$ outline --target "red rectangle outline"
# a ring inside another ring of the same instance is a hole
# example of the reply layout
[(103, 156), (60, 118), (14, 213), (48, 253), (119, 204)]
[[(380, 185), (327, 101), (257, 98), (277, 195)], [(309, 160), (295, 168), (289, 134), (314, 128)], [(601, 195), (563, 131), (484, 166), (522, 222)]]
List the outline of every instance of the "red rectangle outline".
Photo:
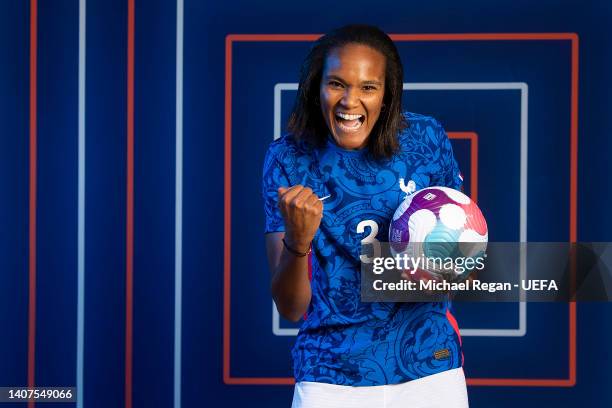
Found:
[(449, 139), (458, 139), (469, 140), (470, 144), (470, 198), (476, 203), (478, 203), (478, 134), (474, 132), (449, 132), (447, 132)]
[(125, 293), (126, 297), (125, 314), (125, 355), (124, 368), (125, 372), (124, 385), (124, 408), (132, 408), (133, 398), (133, 294), (134, 277), (133, 270), (134, 246), (134, 100), (135, 29), (135, 0), (127, 0), (127, 87), (126, 91), (127, 101), (126, 147), (127, 153), (126, 168), (126, 268)]
[[(256, 385), (269, 385), (294, 384), (294, 379), (290, 377), (230, 377), (230, 278), (231, 266), (230, 262), (231, 226), (231, 112), (232, 72), (232, 46), (234, 42), (286, 42), (297, 41), (310, 42), (319, 38), (321, 34), (229, 34), (226, 38), (225, 47), (226, 51), (225, 82), (225, 144), (224, 167), (224, 298), (223, 325), (223, 380), (225, 384)], [(571, 42), (571, 110), (570, 133), (570, 211), (569, 242), (574, 243), (577, 239), (577, 169), (578, 117), (578, 68), (579, 36), (575, 33), (465, 33), (461, 34), (390, 34), (393, 41), (521, 41), (544, 40), (567, 40)], [(573, 387), (576, 383), (576, 302), (569, 302), (569, 377), (565, 379), (521, 379), (499, 378), (467, 378), (468, 385), (487, 386), (528, 386), (551, 387)]]

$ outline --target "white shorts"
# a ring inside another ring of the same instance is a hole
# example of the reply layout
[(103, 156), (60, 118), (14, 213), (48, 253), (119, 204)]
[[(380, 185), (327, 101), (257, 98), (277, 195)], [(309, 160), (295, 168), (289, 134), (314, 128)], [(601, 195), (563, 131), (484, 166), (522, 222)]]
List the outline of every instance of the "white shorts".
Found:
[(463, 368), (457, 368), (400, 384), (355, 387), (313, 382), (299, 382), (295, 385), (292, 408), (468, 408), (467, 388)]

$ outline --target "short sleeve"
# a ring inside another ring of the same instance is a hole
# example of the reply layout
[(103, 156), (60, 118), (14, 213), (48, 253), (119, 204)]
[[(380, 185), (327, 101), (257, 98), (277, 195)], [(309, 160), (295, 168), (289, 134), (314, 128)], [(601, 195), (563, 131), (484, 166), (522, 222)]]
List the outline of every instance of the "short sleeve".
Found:
[(452, 146), (448, 137), (444, 129), (440, 123), (436, 121), (436, 127), (437, 139), (439, 142), (438, 148), (439, 150), (437, 155), (440, 161), (440, 169), (439, 173), (433, 175), (432, 185), (436, 185), (448, 187), (458, 190), (461, 190), (463, 183), (463, 178), (456, 160), (454, 156)]
[(264, 162), (262, 184), (262, 193), (264, 205), (265, 219), (265, 233), (277, 232), (281, 232), (285, 231), (284, 222), (278, 206), (278, 187), (287, 187), (290, 185), (284, 170), (277, 158), (274, 149), (270, 148), (267, 153)]

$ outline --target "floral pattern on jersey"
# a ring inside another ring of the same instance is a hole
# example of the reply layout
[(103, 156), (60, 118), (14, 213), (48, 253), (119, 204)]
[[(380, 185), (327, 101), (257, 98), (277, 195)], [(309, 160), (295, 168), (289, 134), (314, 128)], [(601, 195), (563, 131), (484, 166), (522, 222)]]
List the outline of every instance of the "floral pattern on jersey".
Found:
[[(358, 228), (362, 221), (371, 220), (378, 226), (377, 240), (387, 241), (388, 227), (395, 210), (406, 195), (400, 188), (400, 179), (414, 181), (417, 189), (438, 185), (459, 189), (461, 180), (450, 142), (441, 125), (431, 117), (406, 112), (410, 126), (399, 135), (400, 152), (388, 160), (376, 161), (364, 151), (345, 151), (329, 141), (325, 147), (309, 148), (297, 142), (289, 134), (272, 143), (265, 157), (262, 188), (266, 224), (265, 232), (285, 231), (278, 207), (277, 188), (299, 184), (308, 185), (319, 196), (331, 195), (324, 203), (324, 213), (320, 228), (313, 241), (312, 296), (306, 319), (302, 324), (292, 352), (295, 381), (309, 381), (358, 386), (396, 384), (461, 366), (461, 352), (458, 337), (446, 317), (447, 303), (361, 303), (360, 298), (360, 267), (359, 256), (362, 240), (372, 232), (370, 228)], [(442, 349), (448, 350), (448, 358), (436, 359), (433, 353)]]

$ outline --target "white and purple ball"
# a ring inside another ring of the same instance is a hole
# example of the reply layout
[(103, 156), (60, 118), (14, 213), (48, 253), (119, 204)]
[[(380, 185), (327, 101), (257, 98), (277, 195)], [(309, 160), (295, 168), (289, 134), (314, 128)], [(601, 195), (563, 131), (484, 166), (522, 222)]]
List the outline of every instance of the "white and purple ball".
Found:
[[(479, 208), (470, 198), (461, 192), (447, 187), (429, 187), (418, 191), (409, 196), (400, 204), (393, 217), (389, 230), (389, 241), (393, 255), (400, 255), (434, 257), (474, 257), (484, 254), (488, 240), (488, 231), (486, 221)], [(440, 275), (439, 271), (429, 270), (433, 276)]]

